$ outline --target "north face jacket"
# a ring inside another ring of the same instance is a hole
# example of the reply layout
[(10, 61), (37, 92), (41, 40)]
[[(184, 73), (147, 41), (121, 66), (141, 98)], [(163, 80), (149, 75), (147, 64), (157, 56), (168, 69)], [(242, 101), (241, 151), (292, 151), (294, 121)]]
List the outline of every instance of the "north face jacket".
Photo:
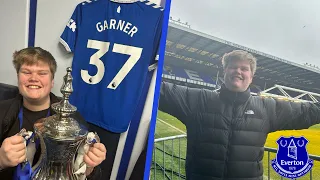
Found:
[(186, 175), (188, 180), (263, 180), (263, 164), (264, 146), (268, 133), (280, 130), (304, 129), (320, 122), (320, 111), (319, 104), (309, 103), (302, 103), (276, 100), (271, 98), (264, 98), (257, 96), (251, 96), (249, 88), (246, 92), (235, 92), (229, 91), (224, 85), (218, 92), (202, 89), (189, 88), (164, 82), (162, 84), (159, 103), (159, 109), (176, 117), (186, 125), (187, 131), (187, 142)]

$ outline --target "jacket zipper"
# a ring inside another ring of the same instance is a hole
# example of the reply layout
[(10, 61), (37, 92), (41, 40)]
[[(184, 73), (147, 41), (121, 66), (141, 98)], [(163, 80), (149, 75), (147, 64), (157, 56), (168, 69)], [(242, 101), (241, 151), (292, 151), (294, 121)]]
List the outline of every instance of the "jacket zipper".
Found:
[(235, 115), (236, 109), (234, 105), (238, 95), (238, 92), (236, 92), (236, 95), (234, 101), (232, 103), (232, 116), (229, 129), (228, 130), (228, 139), (227, 150), (224, 171), (223, 180), (225, 176), (228, 172), (227, 166), (229, 158), (229, 149), (231, 148), (229, 148), (232, 135), (233, 135), (233, 123)]

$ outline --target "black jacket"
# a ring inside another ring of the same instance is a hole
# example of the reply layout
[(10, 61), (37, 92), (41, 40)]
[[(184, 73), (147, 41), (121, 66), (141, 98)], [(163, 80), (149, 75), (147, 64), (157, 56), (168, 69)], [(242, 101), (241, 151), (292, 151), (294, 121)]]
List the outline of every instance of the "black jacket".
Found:
[(278, 130), (301, 129), (307, 128), (315, 124), (320, 123), (320, 113), (319, 104), (307, 103), (297, 103), (286, 101), (281, 101), (270, 98), (262, 98), (258, 96), (251, 96), (249, 90), (241, 93), (231, 92), (223, 86), (219, 92), (201, 89), (189, 88), (163, 82), (161, 89), (161, 94), (159, 102), (159, 109), (176, 117), (186, 125), (187, 131), (187, 151), (186, 170), (187, 180), (263, 180), (263, 165), (262, 161), (264, 153), (264, 146), (268, 133), (273, 132)]
[[(11, 128), (16, 128), (13, 126), (16, 121), (20, 121), (18, 119), (18, 114), (22, 104), (23, 97), (19, 94), (15, 97), (15, 98), (7, 100), (1, 101), (0, 104), (0, 135), (0, 141), (1, 143), (9, 136), (8, 133)], [(11, 179), (13, 174), (14, 168), (8, 168), (1, 171), (0, 170), (0, 175), (1, 179)], [(87, 179), (92, 179), (96, 180), (100, 179), (101, 173), (101, 169), (97, 166)], [(72, 116), (81, 123), (86, 126), (87, 126), (87, 124), (83, 117), (81, 116), (79, 112), (77, 112)], [(52, 104), (60, 101), (61, 99), (56, 96), (52, 93), (50, 93), (50, 103)], [(50, 108), (51, 115), (55, 114), (55, 112)], [(13, 131), (20, 132), (19, 127), (18, 127)]]

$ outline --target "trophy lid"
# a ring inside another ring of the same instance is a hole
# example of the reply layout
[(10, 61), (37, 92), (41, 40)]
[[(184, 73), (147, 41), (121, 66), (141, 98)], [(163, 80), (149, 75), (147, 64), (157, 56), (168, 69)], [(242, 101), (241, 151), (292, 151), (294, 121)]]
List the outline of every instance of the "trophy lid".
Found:
[(60, 140), (69, 140), (82, 139), (87, 135), (88, 131), (85, 127), (80, 125), (78, 121), (77, 121), (71, 116), (76, 112), (77, 108), (71, 104), (70, 105), (69, 98), (73, 91), (72, 82), (73, 79), (71, 73), (72, 70), (69, 66), (67, 69), (67, 73), (64, 77), (63, 85), (59, 91), (64, 95), (61, 101), (51, 105), (52, 110), (56, 112), (56, 114), (47, 118), (40, 119), (39, 121), (35, 123), (35, 131), (38, 132), (44, 136), (48, 136), (53, 139)]
[(58, 114), (60, 114), (64, 116), (69, 116), (74, 113), (76, 112), (77, 108), (71, 104), (69, 102), (69, 98), (72, 92), (73, 92), (72, 81), (73, 79), (71, 73), (72, 70), (69, 66), (67, 69), (67, 73), (64, 77), (63, 85), (62, 86), (60, 90), (60, 92), (63, 94), (63, 98), (59, 103), (55, 103), (51, 105), (52, 109)]

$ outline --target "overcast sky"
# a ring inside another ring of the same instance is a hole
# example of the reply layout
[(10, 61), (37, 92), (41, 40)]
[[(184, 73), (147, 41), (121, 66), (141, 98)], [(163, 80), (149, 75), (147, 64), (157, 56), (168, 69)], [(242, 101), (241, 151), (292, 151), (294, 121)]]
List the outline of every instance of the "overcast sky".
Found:
[(320, 0), (203, 0), (199, 1), (193, 0), (172, 0), (171, 9), (171, 16), (175, 19), (180, 18), (181, 21), (190, 23), (191, 28), (232, 42), (260, 51), (291, 61), (302, 64), (306, 62), (320, 66)]

